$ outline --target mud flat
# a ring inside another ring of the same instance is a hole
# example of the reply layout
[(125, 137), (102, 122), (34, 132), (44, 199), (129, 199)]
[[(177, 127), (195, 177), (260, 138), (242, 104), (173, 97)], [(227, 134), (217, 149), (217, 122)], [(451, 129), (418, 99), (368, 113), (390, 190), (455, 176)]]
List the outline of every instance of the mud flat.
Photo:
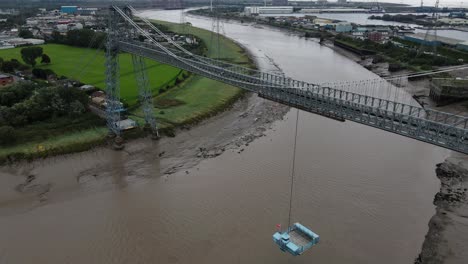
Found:
[(436, 173), (441, 182), (440, 190), (436, 195), (434, 199), (434, 205), (436, 205), (436, 213), (431, 219), (429, 223), (429, 229), (422, 247), (421, 253), (415, 261), (416, 264), (464, 263), (468, 263), (468, 248), (467, 244), (468, 230), (468, 200), (466, 195), (468, 187), (468, 157), (460, 154), (449, 158), (444, 162), (437, 165)]

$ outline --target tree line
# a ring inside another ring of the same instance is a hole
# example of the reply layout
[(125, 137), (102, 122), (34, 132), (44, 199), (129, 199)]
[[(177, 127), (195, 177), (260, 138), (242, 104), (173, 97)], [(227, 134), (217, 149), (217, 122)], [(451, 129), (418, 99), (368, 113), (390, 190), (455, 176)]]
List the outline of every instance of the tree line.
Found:
[(72, 46), (90, 48), (96, 49), (100, 48), (101, 49), (105, 47), (106, 33), (102, 32), (97, 32), (93, 30), (89, 29), (77, 29), (75, 30), (70, 30), (64, 35), (57, 31), (52, 32), (50, 39), (48, 39), (49, 44), (50, 43), (63, 44)]
[(77, 89), (60, 86), (46, 86), (31, 82), (22, 82), (0, 89), (0, 145), (5, 145), (14, 143), (15, 139), (15, 129), (23, 127), (32, 123), (60, 117), (75, 118), (85, 113), (89, 98), (86, 93)]

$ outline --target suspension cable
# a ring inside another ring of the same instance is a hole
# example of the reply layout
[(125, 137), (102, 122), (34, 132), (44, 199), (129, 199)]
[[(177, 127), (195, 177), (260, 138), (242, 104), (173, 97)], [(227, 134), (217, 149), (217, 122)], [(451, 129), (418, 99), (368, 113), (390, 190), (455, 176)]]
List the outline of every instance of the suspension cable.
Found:
[(288, 221), (288, 227), (292, 226), (291, 225), (292, 202), (293, 198), (293, 189), (294, 185), (295, 167), (296, 155), (297, 141), (298, 129), (299, 115), (299, 109), (297, 109), (296, 119), (295, 130), (294, 145), (293, 150), (292, 169), (291, 177), (290, 194), (289, 208)]

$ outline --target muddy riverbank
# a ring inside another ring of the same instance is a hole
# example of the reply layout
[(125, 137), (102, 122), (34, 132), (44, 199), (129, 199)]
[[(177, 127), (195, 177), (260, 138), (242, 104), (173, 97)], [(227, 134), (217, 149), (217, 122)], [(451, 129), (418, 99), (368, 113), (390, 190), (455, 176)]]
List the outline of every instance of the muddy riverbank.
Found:
[(421, 253), (415, 261), (416, 264), (467, 263), (468, 259), (468, 254), (466, 242), (468, 235), (468, 201), (467, 197), (468, 183), (468, 158), (464, 155), (459, 154), (448, 159), (443, 163), (437, 165), (436, 173), (441, 182), (440, 190), (436, 195), (434, 199), (434, 204), (436, 207), (436, 213), (431, 219), (429, 223), (429, 230), (422, 247)]
[[(441, 183), (440, 191), (434, 196), (434, 204), (436, 207), (436, 213), (430, 220), (428, 224), (429, 228), (424, 241), (421, 252), (414, 262), (417, 264), (468, 263), (468, 256), (466, 242), (468, 235), (468, 200), (466, 194), (468, 186), (468, 157), (462, 154), (452, 153), (451, 157), (442, 163), (438, 164), (436, 170), (436, 174)], [(429, 98), (430, 88), (430, 76), (416, 80), (408, 81), (402, 89), (413, 96), (421, 106), (441, 111), (464, 116), (468, 116), (467, 101), (461, 101), (442, 106), (438, 106)], [(401, 75), (405, 72), (392, 73), (388, 72), (388, 63), (382, 63), (372, 64), (371, 60), (367, 59), (363, 59), (358, 55), (335, 46), (328, 41), (325, 45), (343, 55), (365, 67), (381, 77), (389, 77), (393, 75)], [(468, 70), (464, 69), (450, 73), (455, 77), (468, 76)]]
[[(0, 216), (18, 206), (18, 202), (22, 203), (21, 208), (34, 208), (39, 205), (43, 205), (49, 202), (58, 202), (52, 197), (61, 197), (69, 192), (73, 193), (79, 189), (83, 183), (99, 183), (100, 188), (106, 189), (114, 186), (109, 180), (116, 174), (120, 174), (119, 169), (114, 167), (114, 162), (110, 160), (105, 162), (100, 158), (93, 161), (93, 157), (117, 156), (121, 159), (128, 160), (125, 177), (140, 178), (149, 176), (147, 169), (157, 165), (159, 173), (158, 177), (164, 177), (177, 172), (191, 169), (204, 159), (216, 157), (227, 151), (242, 153), (246, 147), (257, 138), (265, 136), (264, 132), (271, 128), (274, 122), (282, 119), (289, 110), (289, 107), (260, 98), (256, 95), (247, 92), (245, 97), (232, 105), (230, 109), (202, 122), (195, 126), (179, 129), (175, 138), (165, 137), (156, 142), (148, 138), (135, 139), (128, 142), (122, 153), (117, 153), (109, 147), (99, 147), (86, 152), (57, 156), (31, 162), (19, 162), (6, 166), (0, 167), (0, 174), (3, 178), (0, 182), (5, 187), (4, 194), (0, 196)], [(58, 175), (54, 173), (44, 175), (36, 171), (46, 164), (63, 163), (72, 167), (85, 162), (87, 166), (76, 170), (71, 175)], [(16, 178), (11, 182), (12, 176)]]
[[(290, 201), (291, 170), (296, 112), (252, 96), (236, 103), (232, 109), (187, 130), (181, 130), (175, 138), (165, 138), (157, 142), (146, 139), (134, 140), (122, 153), (103, 148), (85, 152), (0, 168), (0, 262), (11, 263), (155, 263), (272, 263), (346, 263), (350, 264), (371, 263), (391, 264), (412, 262), (417, 254), (427, 231), (427, 223), (435, 211), (430, 199), (439, 188), (433, 166), (446, 158), (448, 151), (410, 139), (350, 122), (339, 122), (301, 111), (299, 115), (294, 193)], [(359, 80), (376, 78), (374, 74), (341, 55), (312, 41), (282, 32), (229, 23), (225, 25), (226, 34), (252, 51), (262, 70), (275, 71), (280, 67), (286, 76), (310, 82), (326, 82), (332, 80)], [(321, 244), (297, 259), (281, 252), (271, 240), (276, 224), (287, 225), (289, 205), (292, 205), (292, 220), (302, 222), (321, 235)], [(148, 10), (147, 18), (179, 22), (180, 11)], [(193, 26), (211, 29), (212, 21), (188, 17)]]

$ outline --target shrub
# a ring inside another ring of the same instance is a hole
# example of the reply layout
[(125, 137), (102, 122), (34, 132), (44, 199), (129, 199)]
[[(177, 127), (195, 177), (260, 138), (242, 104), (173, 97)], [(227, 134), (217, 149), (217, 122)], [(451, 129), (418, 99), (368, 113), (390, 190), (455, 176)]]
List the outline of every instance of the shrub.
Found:
[(9, 126), (1, 126), (0, 129), (0, 145), (3, 145), (10, 144), (16, 141), (16, 135), (13, 127)]

